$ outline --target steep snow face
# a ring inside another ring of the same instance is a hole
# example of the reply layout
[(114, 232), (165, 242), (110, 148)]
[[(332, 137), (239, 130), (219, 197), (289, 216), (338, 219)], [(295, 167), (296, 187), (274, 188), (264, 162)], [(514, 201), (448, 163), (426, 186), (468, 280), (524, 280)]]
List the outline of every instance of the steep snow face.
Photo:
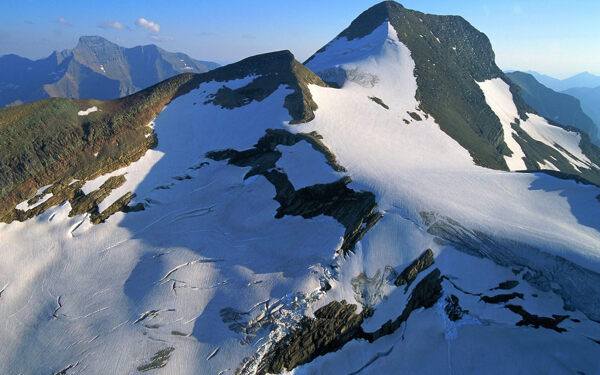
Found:
[[(319, 107), (314, 121), (297, 127), (300, 132), (317, 131), (347, 169), (356, 186), (376, 192), (381, 208), (388, 213), (394, 212), (412, 221), (421, 222), (421, 212), (435, 212), (453, 219), (468, 227), (504, 238), (531, 244), (535, 247), (567, 258), (600, 271), (600, 244), (599, 220), (591, 218), (587, 205), (597, 205), (598, 188), (556, 180), (533, 174), (516, 174), (490, 170), (476, 166), (465, 149), (439, 129), (434, 119), (418, 109), (418, 103), (415, 98), (416, 84), (410, 52), (398, 39), (392, 26), (387, 21), (363, 39), (347, 40), (343, 37), (330, 43), (307, 64), (313, 70), (326, 74), (332, 70), (353, 72), (353, 76), (376, 78), (372, 87), (347, 78), (341, 89), (323, 88), (310, 85), (311, 93)], [(505, 119), (517, 117), (516, 107), (503, 96), (499, 96), (501, 84), (495, 83), (496, 93), (486, 94), (494, 98), (493, 107), (502, 109), (506, 115), (499, 112)], [(368, 98), (376, 96), (390, 108), (385, 108)], [(566, 142), (564, 147), (579, 158), (580, 151), (567, 148), (572, 143)], [(406, 112), (413, 112), (419, 115), (421, 122), (414, 119)], [(340, 54), (344, 63), (331, 66)], [(561, 132), (567, 140), (576, 133)]]
[(387, 106), (415, 111), (417, 105), (414, 95), (417, 88), (416, 80), (413, 76), (415, 64), (407, 47), (399, 41), (391, 24), (387, 22), (377, 28), (369, 35), (361, 39), (347, 41), (345, 37), (333, 41), (326, 46), (326, 51), (316, 54), (306, 66), (322, 77), (327, 82), (335, 81), (340, 85), (344, 85), (344, 89), (356, 92), (368, 92), (371, 96), (380, 97)]
[[(517, 142), (514, 137), (516, 133), (511, 124), (516, 122), (519, 117), (518, 112), (509, 90), (509, 86), (500, 77), (483, 82), (477, 82), (484, 93), (486, 101), (500, 120), (503, 129), (504, 141), (512, 152), (511, 156), (504, 156), (506, 163), (511, 171), (518, 170), (527, 170), (524, 160), (525, 155), (520, 146)], [(509, 93), (508, 97), (505, 92)]]
[[(486, 101), (499, 118), (503, 126), (504, 136), (505, 141), (513, 153), (511, 157), (505, 156), (508, 165), (511, 170), (526, 169), (522, 158), (525, 156), (520, 147), (513, 137), (515, 133), (510, 124), (515, 123), (519, 116), (508, 84), (499, 77), (482, 82), (477, 82), (484, 93)], [(535, 114), (527, 113), (529, 118), (525, 121), (520, 121), (520, 125), (532, 138), (545, 144), (557, 150), (576, 168), (589, 168), (594, 165), (583, 153), (579, 145), (581, 138), (578, 134), (550, 124), (543, 118)], [(556, 169), (551, 160), (545, 160), (544, 165), (539, 166), (550, 165), (550, 169)], [(557, 143), (562, 147), (556, 147)]]

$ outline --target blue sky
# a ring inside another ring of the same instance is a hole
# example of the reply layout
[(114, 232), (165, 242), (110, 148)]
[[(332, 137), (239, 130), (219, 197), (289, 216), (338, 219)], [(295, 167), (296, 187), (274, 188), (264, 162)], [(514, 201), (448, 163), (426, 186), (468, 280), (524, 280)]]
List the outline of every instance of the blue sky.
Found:
[[(31, 58), (45, 57), (56, 49), (72, 48), (80, 35), (99, 35), (124, 46), (155, 43), (168, 50), (186, 53), (195, 58), (229, 63), (254, 54), (289, 48), (301, 62), (339, 33), (360, 13), (379, 1), (365, 0), (314, 0), (292, 1), (256, 0), (190, 1), (176, 0), (116, 1), (2, 0), (3, 11), (0, 15), (0, 54), (14, 53)], [(600, 75), (600, 0), (583, 0), (570, 2), (555, 0), (487, 1), (407, 0), (401, 2), (405, 7), (429, 13), (461, 15), (490, 38), (496, 54), (497, 62), (502, 69), (535, 70), (561, 78), (584, 71)]]

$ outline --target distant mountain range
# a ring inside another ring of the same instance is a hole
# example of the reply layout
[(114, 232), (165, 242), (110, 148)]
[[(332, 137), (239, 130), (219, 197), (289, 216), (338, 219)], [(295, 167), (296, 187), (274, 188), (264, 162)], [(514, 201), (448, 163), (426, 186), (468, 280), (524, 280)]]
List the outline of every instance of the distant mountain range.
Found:
[(563, 91), (563, 93), (571, 95), (577, 98), (581, 102), (581, 106), (583, 110), (596, 124), (600, 126), (600, 85), (594, 88), (584, 87), (579, 87), (573, 88)]
[[(582, 106), (577, 98), (567, 94), (554, 91), (542, 84), (531, 74), (518, 71), (507, 73), (511, 81), (517, 84), (522, 90), (521, 94), (526, 103), (543, 116), (549, 119), (564, 125), (572, 126), (587, 132), (593, 142), (598, 143), (598, 127), (590, 117), (582, 110)], [(586, 88), (582, 90), (594, 90)], [(600, 103), (597, 99), (596, 103)]]
[(583, 72), (562, 80), (554, 78), (550, 76), (538, 73), (534, 71), (529, 71), (525, 72), (528, 73), (535, 77), (537, 81), (541, 83), (545, 86), (556, 91), (563, 91), (571, 88), (582, 87), (592, 88), (600, 86), (600, 77), (587, 72)]
[(99, 36), (82, 36), (75, 48), (53, 52), (49, 57), (38, 60), (32, 60), (12, 54), (0, 56), (0, 107), (25, 103), (52, 97), (110, 99), (128, 95), (177, 74), (185, 72), (202, 73), (218, 67), (214, 62), (194, 60), (185, 54), (168, 52), (155, 45), (138, 46), (131, 48), (122, 47)]

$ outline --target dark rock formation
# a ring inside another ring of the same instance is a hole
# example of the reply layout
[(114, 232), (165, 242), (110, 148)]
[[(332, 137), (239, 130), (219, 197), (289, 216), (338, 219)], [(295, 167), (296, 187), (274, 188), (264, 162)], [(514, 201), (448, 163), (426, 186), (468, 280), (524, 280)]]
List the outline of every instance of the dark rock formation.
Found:
[(242, 167), (251, 167), (245, 178), (255, 175), (262, 175), (276, 188), (276, 195), (274, 199), (280, 203), (275, 217), (280, 218), (286, 215), (301, 216), (305, 218), (310, 218), (320, 215), (331, 216), (343, 225), (346, 229), (343, 243), (339, 251), (345, 254), (353, 250), (356, 244), (377, 221), (381, 218), (381, 214), (375, 211), (377, 205), (374, 194), (365, 191), (357, 192), (347, 187), (352, 180), (347, 176), (333, 183), (312, 185), (296, 190), (285, 173), (275, 170), (275, 166), (282, 154), (275, 147), (281, 145), (291, 146), (301, 141), (305, 141), (312, 145), (315, 150), (322, 153), (326, 156), (329, 165), (336, 170), (344, 170), (335, 161), (335, 157), (320, 141), (318, 134), (295, 134), (282, 130), (275, 130), (269, 129), (252, 149), (241, 151), (230, 149), (215, 151), (207, 153), (206, 157), (216, 160), (227, 160), (231, 164)]
[(560, 323), (569, 317), (569, 315), (559, 315), (553, 314), (552, 318), (548, 317), (541, 317), (537, 315), (531, 314), (524, 310), (522, 306), (516, 305), (506, 305), (506, 307), (514, 313), (522, 316), (522, 320), (516, 323), (517, 326), (532, 326), (536, 328), (541, 327), (554, 330), (557, 332), (564, 332), (567, 330), (565, 328), (557, 327)]
[(375, 332), (365, 332), (361, 327), (363, 320), (371, 315), (373, 311), (365, 308), (360, 314), (356, 314), (356, 305), (350, 305), (344, 301), (340, 302), (334, 301), (316, 311), (314, 319), (304, 318), (296, 329), (275, 344), (271, 350), (262, 358), (258, 368), (257, 374), (280, 373), (285, 369), (289, 371), (297, 366), (310, 362), (319, 356), (339, 350), (348, 342), (354, 339), (363, 339), (372, 342), (384, 336), (394, 333), (409, 317), (412, 312), (422, 307), (429, 308), (435, 304), (442, 295), (442, 278), (439, 269), (435, 269), (416, 285), (411, 294), (410, 299), (400, 315), (394, 321), (390, 320)]
[(509, 290), (515, 288), (520, 283), (516, 280), (508, 280), (503, 282), (502, 283), (501, 281), (497, 287), (490, 289), (493, 290), (499, 290), (497, 289), (505, 290)]
[(447, 303), (444, 309), (448, 317), (451, 321), (455, 321), (460, 320), (463, 316), (469, 312), (469, 311), (461, 308), (458, 297), (453, 294), (445, 299)]
[(169, 361), (171, 353), (175, 350), (173, 347), (168, 347), (159, 351), (152, 357), (148, 363), (138, 366), (137, 370), (140, 372), (144, 372), (156, 369), (165, 367)]
[(387, 109), (389, 109), (389, 106), (384, 103), (380, 98), (373, 96), (369, 96), (369, 100), (370, 99), (374, 102), (378, 104), (384, 108)]
[(512, 299), (517, 298), (523, 299), (524, 297), (523, 293), (514, 292), (510, 294), (501, 294), (493, 296), (485, 296), (481, 297), (481, 300), (486, 303), (490, 304), (494, 304), (505, 303)]
[(368, 333), (364, 333), (362, 337), (372, 342), (383, 336), (391, 334), (397, 330), (409, 317), (412, 312), (420, 307), (429, 308), (435, 304), (442, 295), (442, 279), (440, 271), (436, 268), (418, 283), (413, 290), (410, 298), (401, 315), (397, 317), (394, 321), (390, 320), (383, 324), (381, 328), (374, 332)]
[(414, 261), (407, 267), (403, 270), (394, 282), (396, 286), (398, 286), (406, 284), (406, 290), (415, 279), (420, 272), (429, 267), (434, 263), (433, 251), (430, 249), (428, 249), (423, 253)]
[(282, 340), (275, 344), (274, 348), (262, 359), (256, 374), (279, 373), (285, 369), (290, 370), (298, 366), (309, 362), (321, 355), (338, 350), (349, 341), (358, 336), (361, 330), (360, 326), (365, 316), (369, 314), (369, 310), (364, 310), (359, 314), (355, 313), (357, 306), (352, 304), (348, 304), (344, 301), (340, 302), (334, 301), (316, 311), (314, 319), (304, 318), (301, 322), (299, 327)]

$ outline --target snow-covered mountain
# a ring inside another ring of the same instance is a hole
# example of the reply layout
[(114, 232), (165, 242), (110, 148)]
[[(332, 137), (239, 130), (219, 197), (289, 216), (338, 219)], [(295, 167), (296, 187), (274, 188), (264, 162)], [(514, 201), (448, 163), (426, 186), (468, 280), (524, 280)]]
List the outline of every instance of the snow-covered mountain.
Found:
[(194, 60), (185, 54), (168, 52), (153, 44), (128, 48), (122, 47), (99, 36), (82, 36), (74, 48), (61, 51), (55, 51), (46, 58), (38, 60), (31, 60), (15, 55), (0, 56), (0, 107), (20, 104), (51, 97), (111, 99), (131, 94), (141, 89), (178, 74), (189, 72), (202, 73), (219, 66), (214, 62)]
[[(205, 73), (178, 76), (123, 99), (103, 102), (54, 99), (0, 110), (0, 139), (5, 150), (0, 207), (0, 330), (6, 343), (0, 351), (0, 372), (10, 374), (125, 374), (147, 372), (158, 374), (256, 374), (290, 372), (295, 374), (468, 373), (598, 373), (600, 341), (600, 187), (600, 150), (582, 133), (551, 124), (526, 105), (515, 87), (496, 66), (488, 39), (459, 17), (427, 15), (388, 1), (366, 10), (345, 30), (302, 65), (287, 50), (257, 56)], [(60, 134), (72, 153), (46, 156), (60, 141), (43, 132), (29, 147), (14, 147), (18, 135), (40, 123), (40, 110), (50, 127), (54, 118), (68, 118), (69, 129)]]

